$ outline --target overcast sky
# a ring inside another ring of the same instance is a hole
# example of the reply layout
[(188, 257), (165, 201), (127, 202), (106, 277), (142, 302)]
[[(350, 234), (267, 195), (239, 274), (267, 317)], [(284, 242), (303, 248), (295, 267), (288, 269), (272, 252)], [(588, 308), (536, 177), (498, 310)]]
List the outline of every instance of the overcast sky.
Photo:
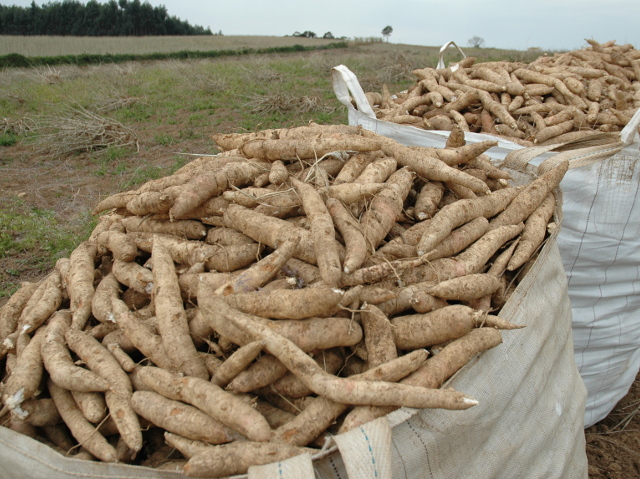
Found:
[[(585, 38), (593, 38), (600, 43), (615, 39), (618, 44), (632, 43), (636, 49), (640, 49), (640, 0), (531, 0), (526, 2), (514, 0), (459, 0), (455, 1), (411, 0), (320, 0), (237, 0), (233, 1), (169, 0), (148, 0), (152, 6), (165, 5), (169, 13), (189, 22), (228, 35), (270, 35), (279, 36), (310, 30), (320, 36), (329, 31), (337, 37), (381, 37), (381, 30), (389, 24), (393, 29), (389, 42), (419, 45), (438, 46), (452, 40), (464, 47), (473, 35), (484, 39), (486, 47), (521, 49), (536, 47), (548, 50), (571, 50), (583, 47)], [(0, 1), (4, 5), (29, 6), (32, 0)], [(50, 2), (35, 0), (38, 5)]]

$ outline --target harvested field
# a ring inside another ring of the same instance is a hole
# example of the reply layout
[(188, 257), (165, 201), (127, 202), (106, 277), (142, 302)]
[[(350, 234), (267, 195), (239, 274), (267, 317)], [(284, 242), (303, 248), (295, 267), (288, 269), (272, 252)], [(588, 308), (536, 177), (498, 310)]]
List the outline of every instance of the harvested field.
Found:
[(163, 52), (229, 50), (238, 50), (246, 48), (257, 48), (280, 47), (297, 45), (308, 46), (316, 46), (325, 45), (337, 41), (318, 38), (261, 36), (221, 36), (215, 35), (140, 37), (80, 37), (64, 36), (60, 37), (52, 36), (0, 36), (0, 55), (15, 53), (27, 56), (53, 56), (91, 54), (129, 54), (134, 53), (141, 54)]

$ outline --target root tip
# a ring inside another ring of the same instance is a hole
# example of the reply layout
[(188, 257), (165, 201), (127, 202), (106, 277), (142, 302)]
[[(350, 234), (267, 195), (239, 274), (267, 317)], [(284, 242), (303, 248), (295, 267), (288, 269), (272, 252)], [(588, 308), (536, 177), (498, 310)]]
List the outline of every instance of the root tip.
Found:
[(479, 404), (479, 402), (478, 400), (466, 397), (463, 399), (464, 404), (471, 405), (469, 406), (474, 406)]

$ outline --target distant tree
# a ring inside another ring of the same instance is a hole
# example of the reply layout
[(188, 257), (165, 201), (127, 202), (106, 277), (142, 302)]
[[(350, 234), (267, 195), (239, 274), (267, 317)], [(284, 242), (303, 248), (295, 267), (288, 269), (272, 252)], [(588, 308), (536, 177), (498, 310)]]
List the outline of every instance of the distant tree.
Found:
[(111, 0), (108, 2), (101, 6), (99, 15), (96, 20), (95, 30), (97, 36), (117, 35), (119, 24), (119, 9), (118, 4), (115, 0)]
[(393, 32), (393, 28), (390, 26), (386, 26), (382, 31), (382, 34), (387, 40), (388, 43), (389, 37)]
[(294, 32), (292, 36), (297, 37), (315, 38), (317, 34), (311, 31), (305, 31), (301, 33), (297, 31), (295, 32)]
[(92, 36), (96, 36), (100, 34), (98, 30), (99, 26), (98, 21), (101, 11), (101, 7), (99, 3), (95, 0), (91, 0), (85, 5), (84, 9), (83, 30), (86, 35)]
[(65, 35), (72, 35), (76, 36), (85, 34), (84, 23), (84, 5), (83, 5), (76, 1), (66, 1), (61, 4), (61, 8), (62, 18), (66, 20), (60, 25), (61, 30), (66, 23), (66, 27), (60, 34)]
[(329, 31), (324, 34), (322, 38), (327, 39), (333, 39), (335, 38), (333, 34)]
[(481, 48), (485, 45), (485, 40), (481, 37), (477, 36), (472, 36), (468, 41), (468, 45), (474, 48)]
[(155, 28), (155, 35), (167, 35), (167, 28), (165, 23), (168, 17), (168, 13), (166, 7), (163, 5), (154, 8)]
[(33, 0), (29, 8), (29, 12), (28, 16), (29, 20), (29, 34), (34, 34), (38, 31), (39, 25), (39, 8), (35, 2)]

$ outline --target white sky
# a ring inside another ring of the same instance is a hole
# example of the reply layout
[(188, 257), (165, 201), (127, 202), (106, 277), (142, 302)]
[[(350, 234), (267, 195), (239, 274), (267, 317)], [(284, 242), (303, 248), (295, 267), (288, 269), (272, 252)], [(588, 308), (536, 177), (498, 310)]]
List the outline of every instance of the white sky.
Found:
[[(485, 39), (485, 47), (523, 50), (535, 46), (547, 50), (571, 50), (584, 47), (584, 38), (593, 38), (600, 43), (615, 39), (618, 44), (632, 43), (636, 49), (640, 49), (640, 0), (530, 0), (525, 2), (516, 0), (459, 0), (455, 1), (411, 0), (312, 0), (237, 0), (233, 1), (165, 0), (148, 0), (152, 6), (165, 5), (169, 13), (192, 24), (210, 28), (215, 32), (220, 30), (226, 35), (269, 35), (280, 36), (310, 30), (320, 36), (329, 31), (337, 37), (381, 37), (381, 30), (389, 24), (393, 31), (389, 39), (391, 43), (438, 46), (452, 40), (463, 48), (473, 35)], [(4, 5), (29, 6), (32, 0), (0, 1)], [(50, 1), (35, 1), (40, 6)]]

